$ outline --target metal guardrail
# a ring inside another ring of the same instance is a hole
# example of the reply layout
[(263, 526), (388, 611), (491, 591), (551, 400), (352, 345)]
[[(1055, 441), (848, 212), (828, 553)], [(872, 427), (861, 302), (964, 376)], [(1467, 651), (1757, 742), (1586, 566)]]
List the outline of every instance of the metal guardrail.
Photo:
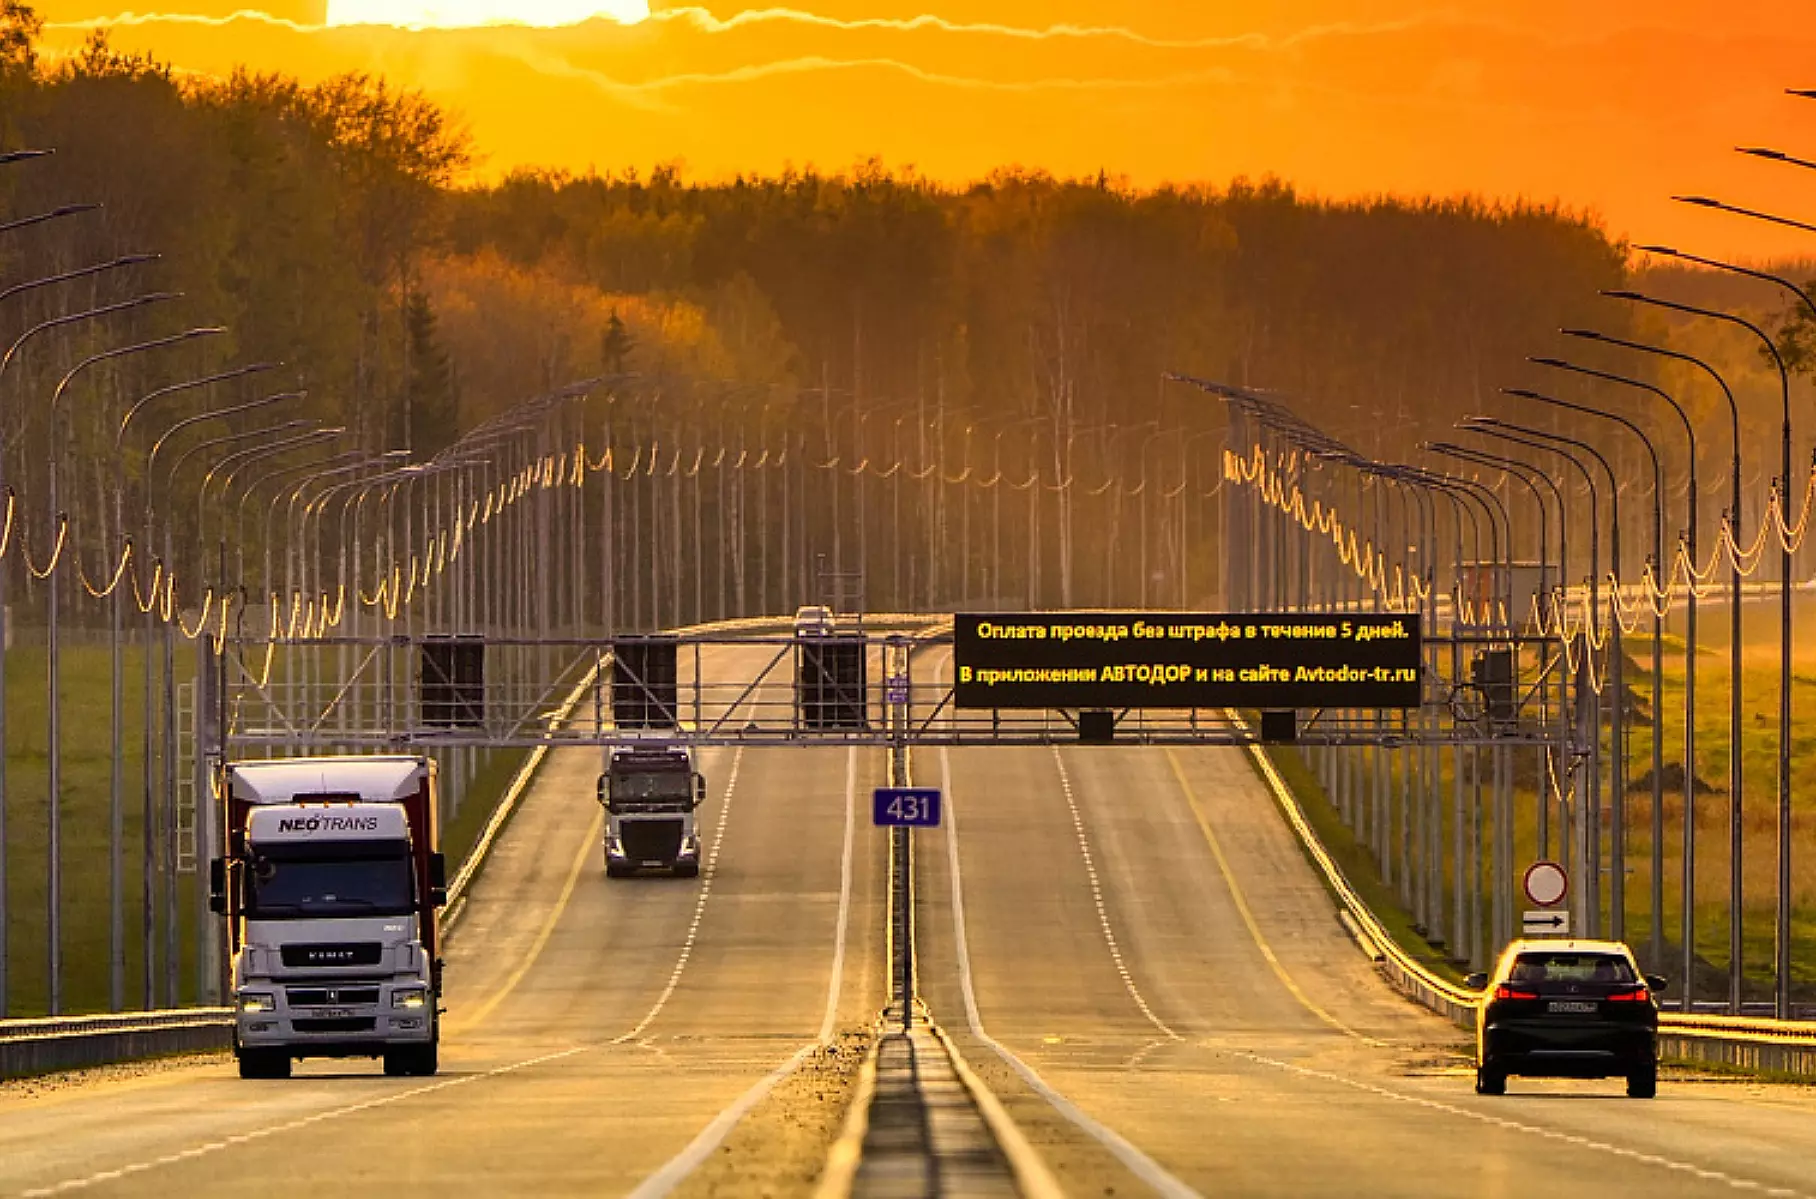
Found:
[(233, 1026), (231, 1008), (208, 1007), (88, 1016), (17, 1019), (0, 1022), (0, 1078), (15, 1078), (151, 1057), (225, 1049), (230, 1046)]
[[(1340, 912), (1357, 941), (1369, 952), (1388, 981), (1412, 1000), (1472, 1031), (1483, 994), (1459, 986), (1436, 974), (1400, 947), (1354, 890), (1305, 817), (1297, 798), (1260, 745), (1249, 745), (1248, 752), (1294, 832), (1342, 904)], [(1659, 1020), (1659, 1053), (1664, 1060), (1803, 1077), (1816, 1077), (1816, 1021), (1780, 1021), (1758, 1017), (1664, 1013)], [(1246, 725), (1239, 712), (1226, 713), (1231, 722)]]

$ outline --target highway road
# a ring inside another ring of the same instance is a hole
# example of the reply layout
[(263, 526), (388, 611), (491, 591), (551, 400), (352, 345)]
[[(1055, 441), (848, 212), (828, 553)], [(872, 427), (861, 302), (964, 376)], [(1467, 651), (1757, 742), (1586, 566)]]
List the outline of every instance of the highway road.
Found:
[(1233, 1195), (1683, 1195), (1816, 1193), (1806, 1165), (1816, 1147), (1816, 1103), (1805, 1089), (1668, 1077), (1656, 1102), (1626, 1100), (1621, 1082), (1514, 1081), (1508, 1098), (1474, 1096), (1464, 1040), (1449, 1024), (1404, 1001), (1379, 978), (1336, 920), (1331, 901), (1239, 749), (1033, 748), (920, 751), (915, 780), (946, 787), (948, 824), (917, 851), (922, 995), (1071, 1192)]
[[(1241, 752), (1227, 749), (917, 749), (914, 780), (947, 789), (947, 826), (917, 835), (919, 981), (929, 1008), (1071, 1194), (1691, 1195), (1816, 1193), (1806, 1165), (1816, 1147), (1816, 1102), (1805, 1089), (1667, 1076), (1656, 1102), (1625, 1100), (1619, 1083), (1515, 1083), (1508, 1098), (1475, 1097), (1457, 1031), (1390, 992), (1336, 921), (1332, 904)], [(825, 1084), (823, 1043), (866, 1024), (884, 1002), (884, 840), (868, 827), (866, 794), (884, 775), (878, 751), (824, 747), (705, 751), (707, 868), (700, 880), (604, 878), (592, 750), (552, 753), (496, 847), (449, 944), (444, 1073), (433, 1079), (385, 1079), (373, 1063), (306, 1062), (291, 1081), (241, 1082), (224, 1059), (0, 1088), (0, 1195), (356, 1194), (415, 1189), (457, 1195), (806, 1194), (839, 1118), (840, 1087)], [(715, 672), (752, 672), (766, 652), (722, 651)]]
[[(703, 1160), (754, 1088), (840, 1029), (865, 1025), (884, 1002), (882, 841), (868, 826), (868, 790), (882, 780), (875, 751), (770, 749), (703, 753), (711, 794), (701, 813), (707, 862), (700, 879), (605, 879), (595, 790), (598, 750), (551, 753), (499, 843), (449, 942), (442, 1073), (433, 1079), (388, 1079), (368, 1061), (302, 1063), (291, 1081), (242, 1082), (226, 1060), (34, 1094), (19, 1086), (0, 1088), (0, 1194), (235, 1195), (276, 1186), (283, 1195), (377, 1194), (407, 1186), (453, 1195), (658, 1193)], [(737, 651), (713, 669), (751, 672), (757, 653)], [(805, 1145), (804, 1169), (817, 1170), (826, 1148)]]

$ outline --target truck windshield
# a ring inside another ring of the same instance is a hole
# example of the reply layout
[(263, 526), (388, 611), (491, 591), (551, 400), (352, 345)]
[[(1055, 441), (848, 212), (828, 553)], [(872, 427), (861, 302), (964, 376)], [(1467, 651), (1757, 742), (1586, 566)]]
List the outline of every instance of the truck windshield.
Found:
[(405, 845), (338, 851), (327, 845), (285, 847), (286, 853), (253, 854), (248, 870), (246, 916), (254, 918), (323, 918), (374, 915), (407, 915), (413, 911), (412, 863)]
[(678, 771), (613, 774), (610, 778), (610, 791), (613, 802), (647, 803), (652, 802), (668, 803), (690, 802), (692, 797), (691, 775)]

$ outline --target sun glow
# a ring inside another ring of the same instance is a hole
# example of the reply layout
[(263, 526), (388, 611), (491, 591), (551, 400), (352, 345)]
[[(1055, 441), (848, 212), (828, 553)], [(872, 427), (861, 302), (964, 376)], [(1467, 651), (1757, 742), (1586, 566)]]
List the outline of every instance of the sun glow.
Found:
[(594, 18), (605, 18), (624, 24), (635, 24), (650, 17), (648, 0), (329, 0), (327, 22), (330, 26), (385, 25), (416, 29), (518, 25), (549, 28), (576, 24)]

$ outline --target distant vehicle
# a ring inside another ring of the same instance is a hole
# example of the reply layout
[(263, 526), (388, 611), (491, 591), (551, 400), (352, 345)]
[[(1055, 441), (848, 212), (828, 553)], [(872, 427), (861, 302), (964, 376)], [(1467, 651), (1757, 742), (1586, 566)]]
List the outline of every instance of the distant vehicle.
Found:
[(1473, 974), (1465, 981), (1470, 988), (1489, 991), (1477, 1014), (1477, 1093), (1504, 1095), (1508, 1076), (1581, 1078), (1625, 1077), (1630, 1098), (1652, 1098), (1656, 1095), (1658, 1009), (1653, 996), (1667, 987), (1663, 976), (1641, 974), (1629, 948), (1619, 941), (1517, 940), (1507, 947), (1493, 972)]
[(435, 910), (446, 902), (444, 861), (437, 847), (438, 772), (431, 758), (400, 756), (346, 756), (239, 762), (225, 766), (221, 782), (227, 834), (226, 855), (210, 862), (210, 907), (227, 917), (235, 1017), (233, 1044), (242, 1078), (288, 1078), (293, 1060), (311, 1057), (382, 1057), (386, 1075), (434, 1075), (438, 1068), (440, 963), (437, 953)]
[(796, 637), (819, 637), (828, 636), (834, 633), (836, 626), (835, 616), (830, 608), (822, 605), (811, 605), (798, 608), (794, 618), (794, 632)]
[(705, 780), (696, 768), (690, 748), (672, 746), (622, 747), (610, 750), (606, 769), (597, 782), (597, 798), (607, 811), (604, 846), (607, 877), (625, 877), (643, 869), (663, 869), (685, 878), (699, 875), (701, 850), (694, 814), (705, 798)]

